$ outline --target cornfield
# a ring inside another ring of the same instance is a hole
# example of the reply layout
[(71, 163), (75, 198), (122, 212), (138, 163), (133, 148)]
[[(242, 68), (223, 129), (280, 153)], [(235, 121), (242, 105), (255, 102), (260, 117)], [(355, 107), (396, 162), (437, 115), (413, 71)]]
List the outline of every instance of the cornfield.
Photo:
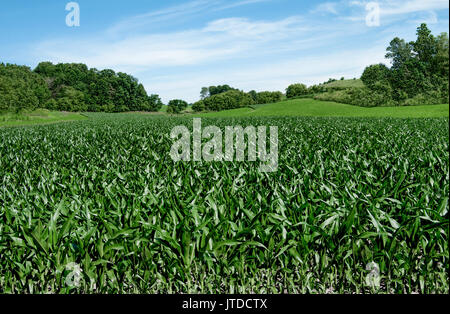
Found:
[[(204, 118), (201, 123), (222, 127), (233, 125), (263, 125), (279, 127), (279, 167), (277, 173), (258, 172), (259, 163), (249, 162), (173, 162), (169, 155), (171, 144), (170, 131), (174, 126), (185, 125), (192, 129), (192, 119), (125, 114), (121, 115), (91, 114), (89, 120), (55, 125), (0, 129), (0, 293), (448, 293), (449, 250), (448, 246), (449, 144), (449, 119), (287, 118)], [(367, 277), (373, 275), (374, 264), (381, 284), (373, 286), (367, 284)], [(67, 284), (75, 269), (78, 277), (74, 285)]]

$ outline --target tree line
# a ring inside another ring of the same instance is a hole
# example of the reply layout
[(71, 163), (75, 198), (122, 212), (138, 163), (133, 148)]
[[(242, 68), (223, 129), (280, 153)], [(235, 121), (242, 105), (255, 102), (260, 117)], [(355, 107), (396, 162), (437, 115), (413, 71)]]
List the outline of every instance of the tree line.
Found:
[(435, 37), (428, 28), (426, 24), (422, 24), (417, 30), (417, 37), (416, 41), (408, 42), (397, 37), (392, 40), (387, 48), (386, 58), (390, 59), (392, 66), (388, 67), (383, 64), (372, 65), (366, 68), (361, 78), (366, 86), (371, 92), (379, 94), (384, 100), (386, 104), (399, 105), (431, 104), (448, 103), (449, 97), (449, 38), (447, 33), (443, 33)]
[(53, 64), (49, 62), (42, 62), (33, 71), (30, 67), (0, 63), (0, 111), (19, 111), (25, 109), (32, 110), (38, 108), (44, 108), (52, 110), (72, 111), (109, 112), (145, 111), (159, 111), (163, 104), (158, 95), (148, 95), (143, 85), (139, 83), (137, 79), (125, 73), (117, 73), (112, 70), (98, 70), (94, 68), (89, 69), (85, 64)]
[[(200, 94), (200, 100), (191, 105), (194, 111), (218, 111), (278, 102), (285, 98), (289, 99), (307, 97), (313, 97), (319, 100), (327, 100), (361, 106), (385, 106), (438, 104), (449, 102), (449, 38), (447, 32), (434, 37), (425, 23), (417, 28), (417, 40), (410, 42), (395, 37), (387, 48), (386, 58), (391, 60), (391, 66), (380, 64), (368, 66), (362, 75), (363, 87), (330, 87), (329, 84), (338, 80), (331, 79), (324, 83), (308, 87), (300, 83), (290, 85), (284, 94), (278, 91), (247, 92), (225, 85), (202, 87)], [(135, 78), (125, 73), (118, 73), (108, 69), (104, 70), (90, 69), (84, 64), (53, 64), (49, 62), (42, 62), (33, 70), (25, 66), (0, 63), (0, 111), (45, 108), (53, 110), (102, 112), (159, 111), (163, 105), (158, 95), (148, 95), (142, 84)], [(179, 113), (185, 110), (189, 105), (185, 100), (175, 99), (168, 103), (168, 113)]]
[(247, 93), (239, 89), (233, 88), (228, 85), (220, 85), (218, 86), (202, 87), (200, 95), (200, 100), (192, 105), (192, 109), (197, 112), (202, 111), (217, 111), (233, 109), (252, 106), (253, 105), (272, 103), (281, 101), (283, 97), (282, 93), (278, 91), (272, 92), (269, 91), (257, 92), (253, 90)]
[[(361, 78), (364, 87), (332, 87), (328, 85), (338, 80), (330, 79), (326, 82), (308, 87), (304, 84), (299, 83), (290, 85), (286, 90), (285, 97), (289, 99), (308, 97), (313, 97), (318, 100), (326, 100), (367, 107), (382, 106), (427, 105), (449, 103), (449, 40), (448, 33), (443, 33), (435, 37), (425, 23), (417, 28), (417, 39), (411, 43), (397, 37), (392, 40), (387, 48), (386, 58), (392, 62), (390, 67), (384, 64), (369, 65), (364, 71)], [(194, 104), (194, 110), (199, 111), (207, 110), (214, 111), (243, 107), (255, 104), (273, 103), (282, 100), (283, 96), (280, 92), (267, 92), (257, 93), (253, 91), (246, 93), (232, 88), (227, 85), (202, 88), (200, 101)]]
[(428, 105), (449, 103), (449, 40), (448, 33), (442, 33), (435, 37), (425, 23), (417, 27), (417, 37), (415, 41), (408, 42), (397, 37), (392, 40), (386, 50), (387, 52), (385, 57), (391, 61), (391, 67), (384, 64), (369, 65), (364, 71), (361, 78), (365, 86), (361, 88), (350, 88), (342, 90), (335, 89), (315, 96), (316, 99), (333, 101), (360, 106), (389, 106)]

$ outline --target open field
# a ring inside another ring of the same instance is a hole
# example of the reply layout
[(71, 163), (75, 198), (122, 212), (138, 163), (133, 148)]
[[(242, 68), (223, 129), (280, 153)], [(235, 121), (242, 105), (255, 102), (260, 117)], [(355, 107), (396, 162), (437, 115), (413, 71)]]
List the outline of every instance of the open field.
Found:
[(383, 117), (402, 118), (422, 118), (445, 117), (449, 117), (449, 104), (426, 106), (389, 107), (378, 107), (370, 108), (360, 107), (330, 102), (319, 101), (311, 99), (295, 99), (272, 104), (262, 105), (255, 108), (257, 109), (247, 108), (243, 108), (218, 112), (205, 113), (197, 115), (203, 117), (243, 117), (247, 116), (251, 117), (264, 116), (304, 116), (327, 117), (370, 117), (379, 118)]
[[(380, 118), (384, 117), (401, 118), (424, 118), (449, 117), (449, 104), (429, 106), (385, 107), (366, 108), (330, 102), (319, 101), (311, 99), (295, 99), (272, 104), (256, 105), (251, 108), (243, 108), (218, 112), (200, 113), (194, 113), (190, 106), (183, 113), (189, 115), (193, 114), (198, 117), (216, 117), (220, 118), (233, 117), (280, 117), (284, 116), (327, 117), (367, 117)], [(74, 113), (50, 111), (43, 109), (39, 109), (31, 112), (16, 114), (11, 113), (5, 114), (0, 114), (0, 127), (11, 126), (35, 125), (70, 121), (77, 121), (87, 119), (86, 115)], [(159, 112), (150, 114), (167, 114), (167, 106), (163, 106)], [(137, 113), (128, 113), (132, 115)]]
[(55, 111), (51, 111), (44, 109), (39, 109), (34, 111), (21, 113), (8, 113), (0, 114), (0, 127), (16, 126), (29, 125), (44, 124), (61, 122), (70, 121), (77, 121), (86, 119), (86, 117), (78, 113), (59, 112)]
[(357, 87), (364, 87), (364, 84), (361, 79), (357, 79), (353, 80), (354, 79), (351, 79), (347, 80), (338, 80), (324, 85), (327, 87), (346, 88)]
[[(66, 293), (70, 292), (117, 293), (277, 293), (282, 292), (303, 293), (448, 293), (449, 251), (448, 247), (449, 135), (448, 118), (423, 119), (290, 117), (280, 118), (250, 117), (224, 119), (202, 118), (203, 125), (278, 125), (280, 146), (278, 173), (260, 173), (256, 162), (174, 163), (169, 156), (172, 128), (180, 124), (192, 127), (192, 118), (134, 114), (89, 114), (90, 119), (70, 123), (0, 129), (0, 290), (4, 293)], [(379, 265), (382, 285), (374, 290), (365, 284), (374, 261)], [(80, 286), (70, 288), (67, 283), (72, 273), (69, 265), (80, 267)], [(310, 106), (300, 101), (295, 106)]]

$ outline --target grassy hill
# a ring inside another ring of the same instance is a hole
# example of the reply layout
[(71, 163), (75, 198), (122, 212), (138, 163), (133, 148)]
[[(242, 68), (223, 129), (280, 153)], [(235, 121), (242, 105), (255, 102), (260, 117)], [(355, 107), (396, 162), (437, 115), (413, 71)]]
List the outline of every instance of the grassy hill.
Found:
[(371, 108), (359, 107), (331, 102), (319, 101), (311, 99), (297, 99), (261, 106), (254, 109), (248, 108), (243, 108), (218, 112), (205, 113), (196, 115), (203, 117), (231, 117), (254, 116), (315, 116), (338, 117), (395, 117), (399, 118), (442, 117), (449, 117), (449, 105), (418, 106), (400, 107), (379, 107)]
[(357, 79), (355, 80), (352, 79), (348, 80), (341, 80), (333, 82), (326, 84), (323, 85), (327, 87), (343, 88), (360, 87), (364, 87), (364, 84), (361, 79)]
[[(218, 112), (202, 113), (192, 114), (192, 108), (188, 108), (183, 114), (201, 117), (259, 117), (278, 117), (312, 116), (317, 117), (383, 117), (406, 118), (422, 118), (449, 117), (449, 105), (447, 104), (428, 106), (386, 107), (365, 108), (332, 102), (320, 101), (309, 99), (294, 99), (271, 104), (259, 105), (252, 108), (243, 108)], [(34, 111), (17, 114), (12, 113), (0, 114), (0, 127), (30, 125), (54, 123), (69, 121), (76, 121), (86, 119), (86, 116), (79, 113), (59, 112), (51, 111), (43, 109), (39, 109)], [(162, 116), (166, 115), (167, 105), (159, 112)]]
[(74, 121), (86, 119), (86, 117), (79, 113), (60, 112), (45, 110), (47, 109), (38, 109), (34, 111), (30, 111), (19, 113), (8, 113), (0, 114), (0, 127), (17, 126), (27, 125), (44, 124), (61, 122), (70, 121)]

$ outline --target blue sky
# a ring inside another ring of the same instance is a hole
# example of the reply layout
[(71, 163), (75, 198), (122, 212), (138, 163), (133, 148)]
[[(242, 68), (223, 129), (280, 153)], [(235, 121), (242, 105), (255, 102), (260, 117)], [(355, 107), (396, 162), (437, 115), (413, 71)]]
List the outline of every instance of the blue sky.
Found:
[(170, 99), (180, 98), (192, 102), (198, 100), (201, 86), (227, 84), (245, 90), (284, 90), (290, 83), (301, 82), (309, 85), (325, 81), (329, 78), (359, 77), (366, 65), (384, 61), (385, 49), (391, 39), (396, 36), (410, 40), (415, 39), (415, 30), (420, 23), (426, 22), (435, 34), (449, 31), (448, 0), (384, 0), (376, 1), (380, 9), (380, 22), (378, 26), (366, 24), (368, 1), (342, 0), (334, 1), (270, 0), (166, 0), (162, 1), (146, 0), (113, 1), (107, 0), (77, 0), (80, 7), (80, 27), (66, 26), (66, 0), (12, 1), (0, 0), (0, 62), (24, 64), (34, 67), (41, 61), (64, 62), (82, 62), (99, 69), (108, 68), (132, 74), (143, 83), (148, 93), (158, 93), (166, 103)]

